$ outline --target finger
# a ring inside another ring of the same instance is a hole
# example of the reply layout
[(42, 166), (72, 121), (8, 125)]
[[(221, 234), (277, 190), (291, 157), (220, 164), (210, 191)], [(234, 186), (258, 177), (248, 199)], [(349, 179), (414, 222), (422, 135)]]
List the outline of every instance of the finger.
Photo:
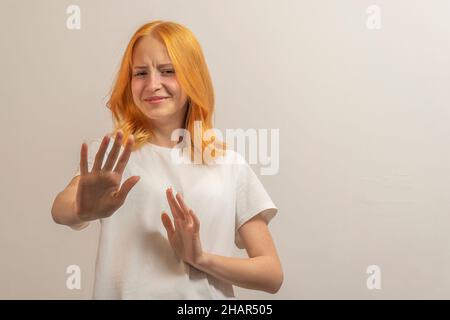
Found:
[(193, 223), (192, 218), (189, 213), (189, 209), (185, 203), (183, 198), (181, 194), (179, 193), (177, 193), (176, 198), (177, 199), (179, 203), (185, 219), (188, 223)]
[(184, 224), (183, 220), (179, 219), (174, 219), (175, 231), (176, 233), (179, 230), (183, 230), (184, 228)]
[(134, 145), (134, 136), (130, 135), (127, 140), (126, 147), (125, 145), (125, 150), (123, 151), (121, 156), (114, 170), (114, 172), (116, 172), (121, 175), (122, 175), (128, 161), (130, 157), (133, 145)]
[(105, 135), (102, 140), (101, 144), (98, 151), (97, 152), (93, 166), (92, 171), (100, 171), (103, 163), (105, 153), (109, 144), (110, 138), (108, 135)]
[(83, 143), (81, 148), (80, 155), (80, 175), (86, 175), (88, 172), (88, 164), (87, 159), (88, 147), (86, 143)]
[(177, 204), (175, 200), (173, 195), (172, 188), (168, 188), (166, 191), (166, 196), (171, 210), (172, 216), (173, 216), (175, 220), (184, 220), (184, 218), (181, 213), (179, 209), (177, 208)]
[(129, 178), (122, 184), (122, 185), (120, 189), (117, 194), (118, 199), (123, 203), (124, 202), (125, 202), (127, 196), (130, 191), (137, 183), (140, 179), (140, 177), (138, 176), (133, 176)]
[(172, 188), (168, 188), (166, 191), (166, 194), (171, 211), (174, 218), (175, 219), (179, 219), (183, 221), (185, 220), (184, 216), (181, 211), (177, 202), (173, 195)]
[(162, 222), (166, 230), (168, 238), (172, 238), (172, 237), (175, 232), (172, 222), (170, 218), (166, 212), (163, 212), (161, 216)]
[(116, 135), (115, 141), (107, 160), (105, 165), (103, 169), (105, 171), (112, 171), (112, 169), (116, 161), (121, 149), (121, 145), (123, 136), (123, 134), (121, 130), (119, 130)]
[(190, 214), (193, 220), (194, 226), (194, 232), (197, 233), (199, 232), (200, 228), (200, 221), (197, 215), (191, 210), (189, 210), (189, 214)]
[(178, 230), (182, 230), (183, 228), (182, 224), (183, 224), (182, 220), (180, 219), (176, 213), (174, 215), (173, 210), (172, 207), (170, 211), (173, 219), (174, 225), (175, 226), (174, 231), (177, 232)]

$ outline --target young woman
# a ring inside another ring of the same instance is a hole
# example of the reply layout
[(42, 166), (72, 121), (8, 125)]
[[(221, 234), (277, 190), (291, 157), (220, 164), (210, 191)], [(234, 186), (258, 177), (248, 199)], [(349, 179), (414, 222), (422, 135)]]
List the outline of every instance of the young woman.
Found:
[[(234, 299), (233, 285), (273, 293), (278, 292), (283, 280), (282, 267), (267, 224), (278, 211), (260, 181), (242, 156), (229, 149), (214, 137), (207, 140), (205, 133), (212, 128), (214, 101), (213, 87), (201, 48), (193, 33), (182, 25), (172, 22), (154, 21), (139, 28), (130, 41), (124, 55), (108, 105), (111, 110), (115, 124), (114, 132), (81, 147), (80, 168), (68, 186), (55, 199), (52, 210), (54, 221), (80, 231), (92, 221), (100, 220), (101, 228), (96, 265), (94, 299)], [(249, 258), (232, 258), (234, 245), (247, 250)], [(184, 128), (181, 139), (173, 141), (172, 133)], [(187, 162), (174, 161), (174, 151)], [(192, 161), (197, 154), (202, 155), (200, 163)], [(205, 161), (205, 154), (209, 155), (209, 161)]]

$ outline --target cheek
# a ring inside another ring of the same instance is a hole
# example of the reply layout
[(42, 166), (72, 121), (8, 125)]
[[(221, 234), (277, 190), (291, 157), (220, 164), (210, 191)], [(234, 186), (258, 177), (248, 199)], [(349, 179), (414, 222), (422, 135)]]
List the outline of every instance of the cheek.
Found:
[(172, 80), (166, 82), (166, 86), (167, 90), (170, 90), (170, 94), (171, 94), (173, 98), (175, 103), (180, 107), (184, 106), (185, 103), (187, 99), (187, 97), (183, 91), (182, 90), (177, 80), (176, 79), (172, 79)]
[(132, 97), (133, 95), (134, 100), (139, 100), (140, 93), (142, 89), (142, 82), (134, 80), (131, 83)]
[(175, 97), (179, 97), (180, 95), (180, 87), (176, 79), (167, 79), (164, 83), (164, 84), (167, 89), (171, 94), (171, 95)]

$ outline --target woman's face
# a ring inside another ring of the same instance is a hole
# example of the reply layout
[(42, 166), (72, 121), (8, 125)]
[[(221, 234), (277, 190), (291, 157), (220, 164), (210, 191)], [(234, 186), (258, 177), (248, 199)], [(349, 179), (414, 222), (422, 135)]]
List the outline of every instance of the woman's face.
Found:
[[(178, 125), (183, 125), (186, 109), (187, 96), (181, 88), (177, 80), (174, 69), (165, 46), (163, 42), (151, 35), (140, 38), (133, 51), (132, 80), (131, 84), (133, 100), (135, 104), (149, 119), (154, 120), (150, 124), (162, 124), (175, 123)], [(150, 99), (156, 96), (165, 97), (160, 102), (152, 103)]]

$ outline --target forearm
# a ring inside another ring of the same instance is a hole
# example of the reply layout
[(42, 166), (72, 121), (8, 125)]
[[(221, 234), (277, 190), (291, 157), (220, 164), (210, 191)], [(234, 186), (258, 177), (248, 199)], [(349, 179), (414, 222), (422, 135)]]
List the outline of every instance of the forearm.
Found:
[(54, 201), (51, 212), (53, 218), (55, 222), (59, 224), (66, 225), (76, 230), (80, 230), (86, 227), (90, 222), (83, 221), (78, 217), (75, 211), (75, 200), (74, 193), (68, 191), (70, 190), (65, 190), (57, 195)]
[(196, 268), (230, 284), (249, 289), (260, 290), (275, 294), (279, 289), (283, 281), (283, 274), (279, 260), (271, 256), (261, 256), (250, 258), (239, 258), (227, 257), (208, 253), (204, 253), (203, 257), (199, 263), (195, 265)]

